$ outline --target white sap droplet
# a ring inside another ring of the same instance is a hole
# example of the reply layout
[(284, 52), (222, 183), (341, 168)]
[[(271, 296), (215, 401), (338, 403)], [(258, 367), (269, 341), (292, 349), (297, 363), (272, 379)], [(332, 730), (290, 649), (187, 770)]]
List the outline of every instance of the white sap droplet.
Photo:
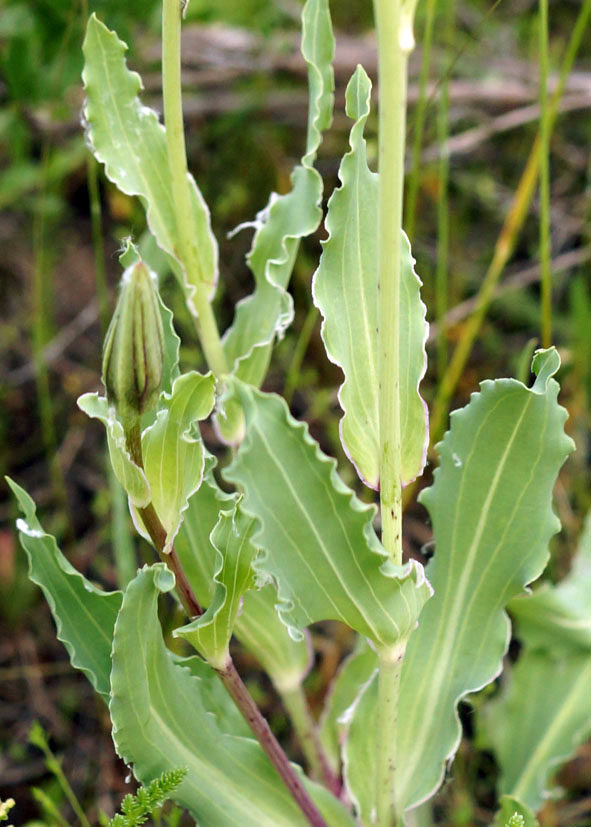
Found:
[(126, 784), (130, 784), (132, 780), (132, 776), (130, 772), (124, 779)]
[(453, 462), (456, 467), (461, 468), (463, 464), (461, 459), (459, 458), (455, 452), (452, 453), (452, 458)]
[(19, 518), (16, 522), (16, 526), (19, 531), (33, 538), (43, 538), (45, 535), (43, 531), (30, 527), (23, 519)]

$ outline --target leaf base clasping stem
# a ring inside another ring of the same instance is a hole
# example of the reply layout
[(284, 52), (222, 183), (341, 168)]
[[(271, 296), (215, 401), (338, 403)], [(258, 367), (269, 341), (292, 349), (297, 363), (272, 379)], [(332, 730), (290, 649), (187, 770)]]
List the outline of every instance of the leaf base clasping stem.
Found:
[[(325, 821), (271, 730), (266, 720), (253, 700), (230, 658), (222, 669), (215, 670), (263, 749), (312, 827), (328, 827)], [(166, 532), (151, 502), (147, 507), (139, 509), (139, 513), (157, 551), (160, 558), (175, 575), (178, 596), (189, 619), (204, 613), (187, 578), (174, 548), (169, 553), (165, 553)], [(141, 444), (141, 432), (139, 419), (133, 426), (126, 428), (126, 437), (127, 447), (131, 457), (138, 467), (143, 468), (143, 460)]]

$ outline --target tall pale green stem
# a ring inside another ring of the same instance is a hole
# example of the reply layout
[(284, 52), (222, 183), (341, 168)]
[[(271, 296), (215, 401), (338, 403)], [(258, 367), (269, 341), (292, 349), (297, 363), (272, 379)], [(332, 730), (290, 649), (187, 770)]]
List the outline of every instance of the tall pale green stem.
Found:
[(181, 0), (163, 0), (162, 35), (162, 72), (164, 113), (171, 180), (175, 209), (175, 215), (180, 242), (179, 254), (188, 275), (190, 283), (197, 285), (193, 301), (197, 314), (196, 324), (202, 348), (209, 366), (216, 376), (223, 376), (227, 371), (227, 364), (212, 308), (209, 302), (208, 289), (203, 278), (198, 251), (195, 244), (196, 235), (194, 226), (187, 164), (181, 93)]
[(379, 86), (379, 204), (378, 231), (379, 315), (378, 348), (380, 395), (379, 411), (380, 431), (380, 491), (382, 530), (382, 541), (393, 562), (401, 564), (401, 451), (399, 353), (400, 327), (400, 284), (401, 276), (400, 257), (406, 114), (407, 70), (407, 53), (400, 47), (400, 34), (403, 27), (402, 0), (374, 0), (378, 38)]
[(375, 824), (379, 827), (395, 827), (402, 815), (396, 802), (396, 771), (399, 758), (396, 751), (400, 682), (405, 645), (380, 654), (378, 680), (377, 765), (376, 780), (376, 819)]
[(552, 337), (552, 310), (550, 214), (550, 169), (549, 148), (551, 126), (547, 90), (548, 68), (548, 0), (539, 0), (539, 22), (540, 110), (540, 251), (542, 309), (541, 339), (543, 348), (550, 348)]
[[(378, 229), (379, 317), (378, 330), (380, 454), (380, 496), (383, 544), (392, 561), (399, 566), (402, 561), (401, 455), (400, 364), (399, 350), (400, 336), (401, 229), (403, 195), (408, 56), (414, 45), (412, 26), (416, 0), (374, 0), (378, 45), (379, 85), (379, 206)], [(375, 799), (376, 823), (379, 827), (392, 827), (399, 816), (396, 804), (396, 725), (403, 649), (380, 653), (377, 736), (377, 765)]]

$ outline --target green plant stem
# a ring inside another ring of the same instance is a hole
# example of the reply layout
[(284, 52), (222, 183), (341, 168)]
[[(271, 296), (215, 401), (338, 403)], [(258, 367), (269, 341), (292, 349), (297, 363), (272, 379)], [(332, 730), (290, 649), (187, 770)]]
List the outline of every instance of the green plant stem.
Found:
[(162, 33), (162, 73), (164, 114), (171, 181), (180, 249), (179, 253), (189, 281), (195, 288), (192, 301), (197, 315), (196, 324), (199, 337), (207, 363), (217, 377), (221, 377), (228, 372), (226, 359), (208, 294), (209, 287), (204, 280), (199, 254), (195, 241), (194, 223), (187, 164), (181, 92), (181, 3), (177, 0), (163, 0)]
[(51, 391), (48, 370), (44, 357), (44, 349), (50, 337), (50, 324), (49, 317), (53, 284), (51, 265), (48, 261), (48, 251), (51, 247), (49, 241), (45, 205), (49, 180), (48, 171), (51, 161), (52, 150), (47, 139), (43, 145), (41, 159), (41, 182), (39, 198), (39, 208), (33, 222), (33, 254), (34, 258), (33, 279), (34, 308), (33, 313), (33, 335), (32, 339), (38, 409), (45, 453), (54, 494), (62, 512), (68, 517), (64, 533), (68, 539), (74, 539), (73, 522), (68, 498), (65, 478), (60, 459), (55, 421), (55, 413)]
[(129, 512), (126, 493), (115, 475), (108, 457), (107, 474), (110, 496), (112, 514), (111, 523), (111, 541), (114, 555), (117, 583), (119, 588), (124, 589), (135, 576), (137, 571), (137, 561), (129, 521)]
[(63, 771), (60, 763), (53, 753), (48, 743), (44, 733), (39, 729), (38, 737), (34, 741), (35, 745), (39, 747), (44, 754), (47, 768), (55, 777), (64, 794), (82, 827), (90, 827), (90, 823), (86, 817), (76, 796)]
[(540, 107), (540, 256), (541, 280), (541, 335), (542, 347), (549, 348), (552, 340), (552, 307), (550, 209), (550, 160), (549, 153), (550, 125), (547, 90), (548, 68), (548, 0), (539, 0), (539, 25)]
[(32, 787), (31, 790), (33, 797), (40, 808), (44, 817), (52, 827), (71, 827), (62, 815), (53, 800), (40, 788)]
[(422, 55), (419, 82), (419, 92), (414, 119), (414, 126), (411, 169), (408, 181), (408, 190), (406, 199), (405, 220), (406, 231), (412, 243), (414, 238), (417, 202), (420, 183), (421, 157), (425, 119), (428, 101), (427, 94), (427, 84), (429, 76), (433, 32), (435, 15), (436, 0), (427, 0), (425, 26), (422, 42)]
[(400, 288), (401, 272), (400, 261), (406, 112), (407, 66), (408, 51), (403, 51), (399, 42), (403, 21), (401, 0), (375, 0), (374, 4), (378, 42), (379, 87), (379, 171), (378, 257), (379, 290), (378, 366), (380, 394), (379, 411), (380, 433), (380, 495), (383, 545), (394, 563), (400, 565), (402, 558), (401, 527), (401, 448), (399, 358), (400, 320)]
[(97, 163), (93, 156), (88, 153), (87, 162), (87, 183), (89, 194), (95, 277), (95, 281), (99, 307), (99, 316), (103, 338), (105, 337), (109, 325), (110, 317), (104, 251), (104, 243), (102, 225), (102, 214), (98, 181)]
[[(230, 657), (222, 669), (215, 669), (226, 689), (236, 704), (263, 749), (287, 787), (295, 801), (305, 815), (311, 827), (327, 827), (326, 823), (270, 728), (248, 691), (236, 669)], [(188, 617), (200, 616), (203, 612), (174, 549), (165, 554), (166, 532), (152, 503), (145, 508), (137, 509), (160, 558), (175, 575), (178, 596)], [(141, 444), (141, 429), (138, 421), (125, 427), (127, 448), (132, 459), (140, 468), (144, 468)]]
[(405, 645), (380, 654), (378, 680), (378, 723), (377, 734), (376, 821), (377, 827), (393, 827), (402, 815), (398, 810), (395, 796), (396, 788), (395, 784), (397, 760), (396, 746), (400, 682)]
[(287, 711), (305, 758), (314, 777), (320, 781), (337, 797), (341, 796), (342, 785), (340, 780), (332, 768), (320, 739), (317, 725), (312, 717), (302, 685), (298, 684), (293, 689), (281, 691), (281, 699)]
[[(402, 221), (408, 56), (414, 45), (412, 29), (415, 4), (412, 0), (373, 0), (378, 40), (379, 102), (378, 298), (378, 347), (380, 458), (380, 497), (382, 528), (382, 543), (395, 566), (402, 564), (402, 525), (400, 373), (399, 351), (400, 333), (400, 284), (401, 280), (400, 249)], [(392, 827), (398, 817), (395, 786), (396, 754), (396, 726), (401, 663), (404, 650), (397, 650), (394, 657), (391, 652), (383, 653), (380, 658), (377, 722), (377, 764), (375, 797), (376, 827)]]
[[(497, 240), (492, 260), (479, 290), (476, 309), (464, 327), (445, 374), (439, 385), (431, 415), (431, 448), (440, 440), (444, 429), (451, 399), (469, 356), (493, 296), (495, 288), (516, 245), (518, 236), (527, 215), (537, 180), (541, 157), (541, 144), (539, 134), (532, 148), (506, 218)], [(591, 15), (591, 0), (584, 0), (565, 52), (560, 71), (559, 81), (548, 108), (548, 127), (551, 134), (556, 119), (562, 94)], [(410, 499), (415, 486), (405, 488), (406, 500)]]
[(285, 401), (290, 405), (294, 392), (298, 385), (300, 377), (301, 367), (313, 333), (318, 320), (319, 311), (313, 304), (309, 310), (305, 319), (293, 352), (293, 356), (286, 375), (284, 394)]

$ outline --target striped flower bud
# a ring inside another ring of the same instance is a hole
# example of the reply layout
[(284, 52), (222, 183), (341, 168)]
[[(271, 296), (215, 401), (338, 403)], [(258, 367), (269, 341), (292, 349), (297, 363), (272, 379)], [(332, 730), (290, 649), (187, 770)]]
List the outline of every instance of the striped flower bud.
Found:
[(164, 355), (164, 338), (156, 280), (144, 264), (140, 260), (126, 269), (122, 277), (119, 299), (104, 342), (103, 353), (102, 377), (108, 400), (115, 407), (119, 418), (125, 428), (136, 422), (141, 414), (155, 406), (161, 390)]

